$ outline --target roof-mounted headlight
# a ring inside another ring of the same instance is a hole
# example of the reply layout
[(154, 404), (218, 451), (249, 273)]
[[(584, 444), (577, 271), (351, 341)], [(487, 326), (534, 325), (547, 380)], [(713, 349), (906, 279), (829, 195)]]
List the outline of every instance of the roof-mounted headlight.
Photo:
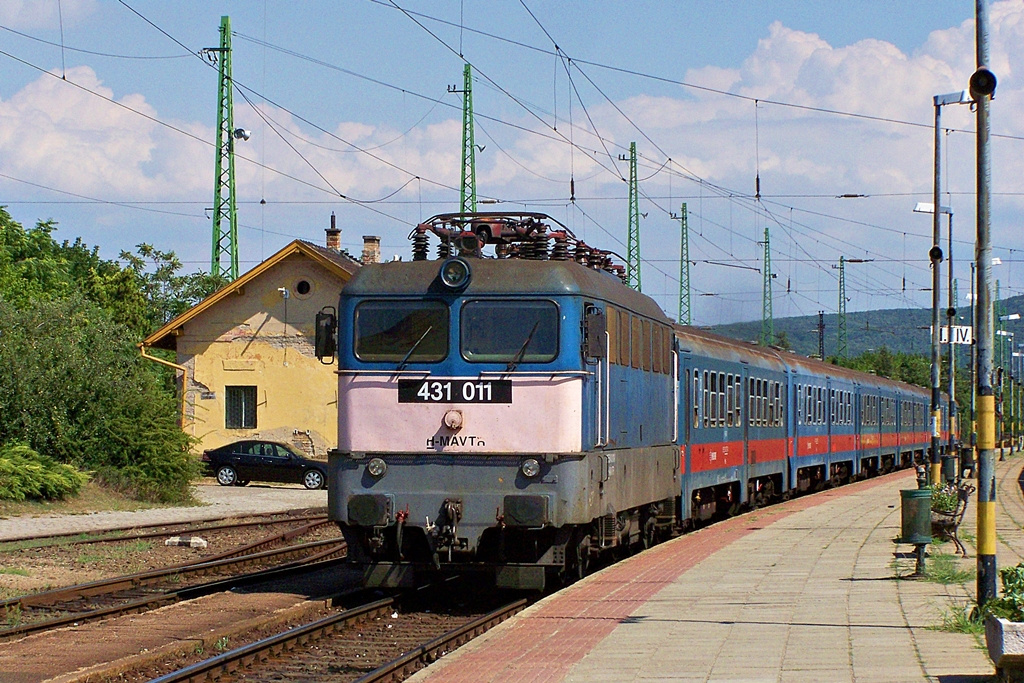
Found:
[(469, 283), (471, 276), (470, 266), (464, 259), (456, 257), (447, 259), (443, 262), (440, 268), (439, 275), (442, 283), (449, 289), (457, 291), (465, 288)]

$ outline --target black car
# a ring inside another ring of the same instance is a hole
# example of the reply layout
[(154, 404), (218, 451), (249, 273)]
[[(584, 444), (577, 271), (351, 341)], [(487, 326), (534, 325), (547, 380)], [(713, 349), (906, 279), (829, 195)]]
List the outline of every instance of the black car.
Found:
[(252, 480), (291, 483), (301, 483), (308, 489), (324, 489), (326, 482), (326, 464), (308, 459), (296, 453), (288, 446), (282, 443), (256, 440), (245, 440), (236, 442), (214, 449), (204, 451), (201, 459), (222, 486), (244, 486)]

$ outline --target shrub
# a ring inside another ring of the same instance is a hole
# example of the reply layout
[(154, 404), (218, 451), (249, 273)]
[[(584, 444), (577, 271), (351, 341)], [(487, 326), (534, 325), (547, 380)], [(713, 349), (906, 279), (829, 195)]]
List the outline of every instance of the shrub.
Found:
[(189, 481), (197, 473), (197, 464), (188, 452), (192, 440), (179, 428), (176, 396), (163, 385), (160, 369), (142, 359), (127, 329), (112, 322), (104, 311), (82, 298), (72, 298), (35, 304), (19, 310), (0, 301), (0, 319), (4, 322), (0, 338), (0, 443), (23, 443), (57, 461), (95, 472), (98, 480), (139, 498), (174, 503), (189, 499)]
[(1001, 597), (988, 600), (984, 606), (984, 614), (1024, 623), (1024, 562), (1012, 567), (1006, 567), (1000, 571), (1003, 587), (1003, 593)]
[(40, 455), (26, 445), (9, 445), (0, 447), (0, 499), (16, 501), (33, 500), (58, 500), (77, 493), (88, 479), (88, 475), (67, 464), (55, 462), (53, 459)]
[(931, 487), (931, 509), (934, 511), (951, 513), (955, 511), (959, 502), (958, 497), (958, 491), (956, 487), (947, 485), (933, 484)]

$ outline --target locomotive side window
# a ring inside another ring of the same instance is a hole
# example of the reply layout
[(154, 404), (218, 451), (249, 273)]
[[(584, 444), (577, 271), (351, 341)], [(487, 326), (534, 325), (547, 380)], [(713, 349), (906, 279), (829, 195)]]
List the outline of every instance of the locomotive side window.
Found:
[(620, 347), (619, 364), (625, 367), (629, 367), (631, 354), (630, 350), (631, 346), (630, 339), (630, 315), (624, 311), (620, 311), (619, 318), (620, 340)]
[(643, 345), (642, 326), (642, 322), (640, 318), (636, 316), (631, 316), (631, 333), (632, 340), (630, 367), (635, 368), (640, 368)]
[(464, 358), (471, 362), (546, 363), (556, 359), (558, 352), (559, 314), (557, 306), (552, 301), (501, 301), (479, 300), (467, 302), (463, 307), (461, 315), (461, 352)]
[(709, 397), (708, 370), (703, 372), (702, 397), (702, 423), (706, 429), (709, 425)]
[(718, 414), (718, 426), (725, 426), (726, 413), (726, 377), (725, 373), (718, 373), (718, 379), (719, 383), (718, 390), (718, 401), (719, 405)]
[(731, 427), (734, 425), (733, 396), (733, 375), (729, 374), (726, 379), (726, 426)]
[(710, 372), (710, 385), (709, 389), (710, 395), (710, 412), (709, 419), (711, 427), (718, 427), (718, 401), (717, 397), (718, 391), (718, 373), (714, 372)]
[(700, 424), (700, 382), (699, 371), (694, 370), (693, 377), (692, 399), (691, 402), (693, 413), (693, 428), (699, 428)]
[(742, 425), (742, 382), (741, 377), (737, 375), (734, 381), (734, 398), (735, 404), (734, 408), (735, 414), (735, 423), (738, 427)]
[(652, 364), (652, 353), (651, 349), (652, 343), (652, 339), (651, 322), (647, 320), (641, 320), (642, 349), (641, 350), (641, 366), (644, 371), (651, 370)]
[(611, 306), (606, 307), (607, 328), (609, 339), (609, 357), (608, 362), (618, 364), (619, 360), (619, 337), (618, 316), (619, 312)]
[(388, 361), (435, 362), (443, 360), (448, 354), (449, 309), (444, 303), (428, 301), (367, 300), (359, 304), (355, 311), (354, 322), (354, 350), (356, 357), (363, 361), (376, 362)]
[(662, 373), (662, 355), (661, 351), (663, 334), (664, 330), (660, 325), (652, 325), (652, 371), (656, 373)]

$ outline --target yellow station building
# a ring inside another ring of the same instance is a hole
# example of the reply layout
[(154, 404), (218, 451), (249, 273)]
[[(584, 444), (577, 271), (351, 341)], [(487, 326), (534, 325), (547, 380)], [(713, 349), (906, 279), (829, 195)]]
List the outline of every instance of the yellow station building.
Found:
[[(340, 290), (362, 263), (340, 250), (340, 229), (327, 229), (327, 247), (298, 239), (147, 337), (140, 346), (144, 356), (177, 368), (182, 396), (182, 427), (200, 441), (199, 450), (214, 448), (240, 439), (255, 438), (284, 442), (313, 457), (324, 460), (327, 449), (337, 444), (337, 380), (333, 366), (321, 363), (314, 355), (315, 316), (324, 306), (337, 306)], [(379, 237), (364, 237), (363, 261), (379, 261)], [(152, 348), (175, 351), (176, 362), (160, 360), (150, 354)]]

